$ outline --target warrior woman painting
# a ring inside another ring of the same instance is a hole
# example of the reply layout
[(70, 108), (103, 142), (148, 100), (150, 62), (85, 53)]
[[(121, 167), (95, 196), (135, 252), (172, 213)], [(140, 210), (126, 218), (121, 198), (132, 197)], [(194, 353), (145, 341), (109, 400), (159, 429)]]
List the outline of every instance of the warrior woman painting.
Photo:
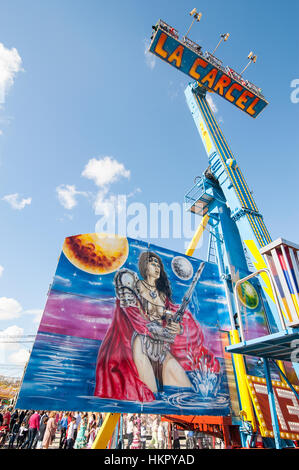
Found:
[(188, 310), (184, 311), (180, 322), (174, 319), (179, 307), (172, 302), (172, 291), (161, 258), (154, 252), (147, 251), (140, 254), (139, 266), (140, 280), (134, 271), (126, 269), (119, 270), (114, 279), (116, 294), (116, 304), (112, 321), (99, 350), (96, 369), (96, 383), (94, 395), (98, 397), (133, 401), (150, 402), (156, 399), (155, 395), (167, 386), (176, 387), (185, 390), (193, 388), (187, 373), (203, 366), (211, 372), (217, 374), (220, 368), (218, 361), (203, 345), (204, 340), (202, 331), (199, 325)]

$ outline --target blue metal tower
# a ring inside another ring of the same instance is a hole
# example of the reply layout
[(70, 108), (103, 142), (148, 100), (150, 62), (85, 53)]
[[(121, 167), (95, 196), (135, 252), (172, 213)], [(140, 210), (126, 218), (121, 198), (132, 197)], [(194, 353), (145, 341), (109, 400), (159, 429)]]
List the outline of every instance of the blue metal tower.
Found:
[[(204, 225), (208, 222), (210, 226), (210, 246), (215, 247), (217, 261), (225, 289), (229, 316), (231, 346), (226, 349), (232, 354), (241, 411), (252, 425), (253, 429), (257, 428), (256, 411), (254, 407), (246, 361), (246, 356), (263, 357), (264, 375), (267, 384), (272, 426), (272, 431), (266, 431), (263, 422), (258, 422), (264, 435), (274, 438), (276, 447), (281, 448), (281, 437), (296, 435), (292, 433), (280, 433), (276, 409), (276, 403), (271, 380), (271, 372), (268, 360), (272, 358), (278, 360), (279, 376), (291, 386), (284, 369), (283, 361), (290, 361), (292, 357), (291, 343), (299, 337), (296, 328), (299, 324), (299, 265), (298, 256), (299, 248), (286, 242), (274, 246), (269, 233), (235, 157), (232, 152), (208, 103), (207, 94), (211, 92), (221, 96), (255, 119), (268, 103), (259, 88), (252, 84), (228, 67), (224, 67), (221, 61), (211, 54), (202, 52), (202, 47), (185, 37), (180, 40), (176, 30), (160, 20), (154, 28), (154, 32), (149, 50), (164, 61), (191, 77), (194, 81), (188, 85), (185, 92), (187, 102), (208, 157), (209, 166), (202, 176), (197, 178), (195, 184), (185, 195), (185, 202), (188, 210), (203, 217)], [(259, 294), (264, 311), (265, 334), (263, 338), (252, 338), (248, 329), (244, 328), (243, 323), (245, 318), (240, 304), (247, 288), (256, 290)], [(275, 266), (269, 266), (269, 252), (273, 257)], [(299, 378), (299, 364), (294, 362), (293, 366)], [(282, 266), (286, 266), (284, 273), (279, 258), (283, 254)], [(276, 273), (280, 280), (277, 285)], [(294, 387), (292, 393), (297, 393)], [(256, 271), (252, 273), (252, 266)]]

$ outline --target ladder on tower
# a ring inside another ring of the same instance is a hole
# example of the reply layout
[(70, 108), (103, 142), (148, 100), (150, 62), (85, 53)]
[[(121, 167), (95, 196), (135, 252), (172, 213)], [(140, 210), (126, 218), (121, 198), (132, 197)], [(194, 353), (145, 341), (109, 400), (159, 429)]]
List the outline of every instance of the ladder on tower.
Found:
[(217, 264), (217, 254), (216, 245), (215, 236), (211, 230), (210, 229), (209, 237), (208, 248), (207, 261), (214, 264)]

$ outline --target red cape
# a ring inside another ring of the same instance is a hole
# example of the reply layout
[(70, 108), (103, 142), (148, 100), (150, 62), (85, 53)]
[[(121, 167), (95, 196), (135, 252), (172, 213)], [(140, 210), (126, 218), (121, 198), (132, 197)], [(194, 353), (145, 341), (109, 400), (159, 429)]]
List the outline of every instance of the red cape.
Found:
[[(151, 336), (146, 326), (149, 322), (139, 307), (133, 307), (121, 308), (117, 298), (113, 319), (99, 350), (96, 369), (96, 383), (94, 395), (103, 398), (132, 401), (149, 402), (156, 400), (154, 394), (140, 379), (133, 359), (131, 342), (134, 332)], [(196, 369), (198, 365), (198, 361), (204, 357), (205, 362), (210, 370), (215, 372), (219, 372), (219, 364), (217, 360), (203, 345), (203, 335), (199, 325), (193, 318), (190, 312), (185, 312), (183, 318), (183, 333), (176, 336), (175, 340), (171, 347), (170, 352), (178, 361), (185, 371), (190, 371)], [(166, 305), (167, 309), (175, 312), (178, 308), (167, 300)]]

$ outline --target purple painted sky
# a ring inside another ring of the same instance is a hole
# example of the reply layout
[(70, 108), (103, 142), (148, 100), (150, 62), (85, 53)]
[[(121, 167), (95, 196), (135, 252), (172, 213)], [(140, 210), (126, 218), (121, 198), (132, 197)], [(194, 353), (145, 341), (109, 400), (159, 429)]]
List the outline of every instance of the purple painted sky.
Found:
[(63, 335), (80, 337), (97, 340), (103, 339), (111, 321), (115, 304), (110, 301), (97, 300), (87, 297), (67, 294), (51, 291), (49, 295), (48, 299), (39, 329), (39, 332), (43, 332), (54, 333)]

